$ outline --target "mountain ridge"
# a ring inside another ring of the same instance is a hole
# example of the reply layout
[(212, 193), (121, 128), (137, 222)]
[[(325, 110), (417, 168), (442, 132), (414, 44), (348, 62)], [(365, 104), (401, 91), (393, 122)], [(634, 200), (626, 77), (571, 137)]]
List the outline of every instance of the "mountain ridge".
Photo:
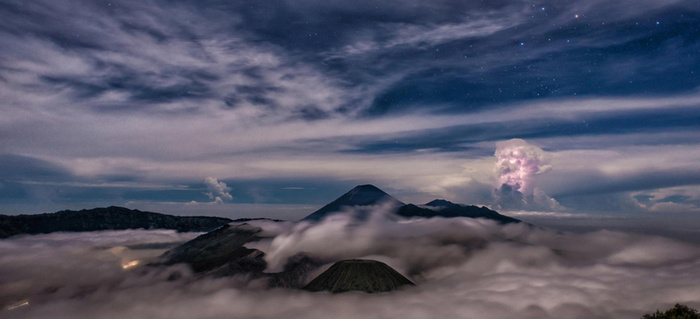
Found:
[[(212, 232), (200, 236), (168, 251), (161, 256), (159, 264), (168, 265), (183, 263), (189, 265), (196, 274), (216, 277), (244, 275), (257, 279), (267, 279), (268, 287), (302, 288), (307, 276), (315, 269), (328, 262), (313, 256), (302, 254), (293, 256), (289, 259), (282, 272), (274, 273), (264, 273), (268, 263), (264, 260), (265, 253), (259, 250), (245, 247), (247, 243), (266, 239), (260, 227), (244, 223), (237, 225), (226, 225)], [(343, 204), (370, 205), (388, 201), (403, 205), (397, 207), (395, 215), (406, 218), (417, 217), (430, 218), (439, 216), (450, 217), (488, 218), (502, 223), (521, 222), (516, 219), (501, 215), (485, 207), (469, 206), (456, 204), (443, 199), (432, 201), (424, 205), (431, 208), (420, 207), (413, 204), (404, 204), (372, 185), (359, 185), (329, 204), (303, 219), (301, 221), (317, 221), (331, 214), (343, 212)], [(304, 288), (311, 291), (324, 291), (339, 292), (351, 290), (358, 290), (370, 293), (392, 290), (401, 285), (414, 284), (387, 265), (365, 265), (358, 261), (350, 261), (340, 264), (329, 274), (317, 277)], [(344, 270), (335, 269), (341, 266)], [(359, 217), (353, 212), (353, 217)]]
[(307, 274), (320, 266), (325, 262), (300, 253), (290, 257), (281, 272), (271, 273), (264, 272), (267, 267), (267, 263), (264, 259), (265, 253), (259, 249), (245, 247), (246, 244), (270, 238), (262, 234), (262, 228), (253, 226), (247, 223), (235, 225), (227, 224), (211, 232), (202, 235), (167, 251), (160, 256), (158, 261), (149, 266), (171, 265), (181, 263), (189, 265), (193, 272), (201, 276), (226, 277), (241, 275), (245, 275), (252, 279), (266, 279), (268, 288), (301, 288), (304, 284)]
[[(177, 216), (125, 208), (116, 206), (77, 210), (64, 210), (52, 213), (47, 213), (32, 215), (0, 215), (0, 239), (21, 234), (41, 234), (59, 231), (77, 232), (86, 231), (137, 229), (172, 229), (180, 232), (197, 231), (209, 231), (231, 222), (256, 220), (260, 218), (246, 218), (234, 220), (222, 217), (200, 216)], [(413, 204), (405, 204), (372, 184), (364, 184), (355, 187), (335, 200), (309, 215), (301, 219), (301, 221), (319, 221), (329, 215), (340, 212), (347, 207), (356, 207), (386, 204), (393, 205), (396, 209), (395, 214), (404, 218), (419, 217), (427, 218), (438, 217), (463, 217), (492, 219), (502, 223), (521, 222), (514, 218), (502, 215), (497, 212), (483, 206), (461, 205), (442, 199), (437, 199), (420, 206)]]
[(507, 216), (501, 214), (484, 206), (465, 205), (459, 204), (443, 199), (435, 199), (421, 206), (413, 204), (405, 204), (373, 185), (369, 184), (364, 184), (355, 187), (335, 200), (309, 215), (299, 221), (319, 221), (328, 216), (334, 214), (342, 212), (343, 208), (372, 205), (376, 205), (389, 202), (394, 204), (396, 208), (395, 214), (399, 216), (408, 218), (413, 217), (421, 217), (425, 218), (440, 217), (450, 218), (455, 217), (482, 218), (490, 219), (503, 223), (517, 223), (521, 222), (520, 220)]
[(452, 202), (444, 199), (435, 199), (425, 204), (424, 205), (424, 206), (437, 207), (445, 207), (455, 205), (459, 205), (457, 204)]
[(137, 210), (116, 206), (92, 208), (77, 211), (73, 210), (64, 210), (56, 212), (31, 215), (0, 215), (0, 239), (20, 234), (42, 234), (60, 231), (76, 232), (105, 230), (146, 229), (172, 229), (180, 232), (197, 231), (209, 231), (234, 221), (228, 218), (204, 216), (177, 216)]

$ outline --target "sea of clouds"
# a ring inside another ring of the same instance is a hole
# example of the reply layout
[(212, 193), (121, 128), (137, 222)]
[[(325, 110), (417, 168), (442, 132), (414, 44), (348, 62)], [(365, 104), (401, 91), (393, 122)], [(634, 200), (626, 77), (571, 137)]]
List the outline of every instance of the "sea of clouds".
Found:
[[(247, 245), (265, 251), (270, 271), (278, 271), (290, 256), (302, 252), (329, 260), (363, 258), (384, 261), (417, 284), (390, 293), (370, 294), (354, 292), (340, 294), (314, 293), (293, 289), (265, 289), (259, 282), (248, 282), (245, 277), (229, 278), (201, 278), (192, 274), (184, 265), (161, 268), (143, 266), (173, 244), (194, 238), (199, 233), (179, 233), (163, 230), (136, 230), (18, 236), (0, 241), (0, 318), (329, 318), (564, 318), (638, 318), (646, 313), (684, 303), (696, 308), (700, 305), (700, 247), (660, 237), (604, 231), (581, 234), (563, 233), (524, 224), (500, 225), (491, 221), (466, 218), (398, 219), (378, 208), (365, 221), (356, 221), (351, 214), (331, 216), (319, 224), (257, 221), (251, 223), (263, 228), (269, 239)], [(142, 264), (128, 267), (136, 259)], [(330, 263), (312, 274), (320, 274)]]

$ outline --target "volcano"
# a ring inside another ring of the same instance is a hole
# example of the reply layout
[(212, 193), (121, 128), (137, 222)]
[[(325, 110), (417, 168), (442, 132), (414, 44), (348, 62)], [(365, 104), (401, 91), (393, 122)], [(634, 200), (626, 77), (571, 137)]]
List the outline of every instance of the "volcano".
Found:
[(357, 186), (337, 199), (302, 219), (302, 221), (318, 221), (331, 214), (342, 211), (344, 207), (368, 206), (371, 205), (387, 204), (398, 206), (404, 205), (403, 203), (375, 186), (370, 184)]
[(414, 285), (411, 281), (389, 266), (379, 261), (369, 260), (354, 259), (352, 260), (345, 260), (337, 262), (327, 270), (314, 279), (302, 289), (315, 292), (322, 291), (328, 291), (332, 293), (339, 293), (349, 291), (362, 291), (368, 293), (376, 293), (392, 291), (404, 285)]
[[(495, 211), (483, 206), (466, 205), (458, 204), (442, 199), (437, 199), (423, 205), (405, 204), (373, 185), (368, 184), (357, 186), (337, 199), (311, 214), (300, 220), (303, 221), (319, 221), (330, 215), (343, 212), (344, 209), (383, 204), (387, 204), (392, 205), (395, 209), (394, 214), (406, 218), (415, 218), (413, 217), (426, 218), (441, 217), (448, 218), (461, 217), (490, 219), (502, 223), (519, 223), (520, 220), (507, 216), (502, 215)], [(353, 212), (354, 217), (361, 219), (366, 217), (366, 212)]]
[[(186, 264), (198, 275), (220, 277), (242, 275), (257, 279), (268, 279), (269, 287), (302, 288), (308, 275), (317, 268), (331, 261), (302, 253), (298, 254), (289, 259), (282, 272), (276, 273), (266, 273), (267, 265), (264, 251), (246, 247), (247, 243), (273, 239), (264, 234), (262, 228), (246, 223), (239, 224), (234, 222), (221, 227), (165, 252), (154, 265), (171, 265), (181, 263)], [(443, 199), (435, 200), (424, 205), (404, 204), (373, 185), (360, 185), (303, 219), (302, 221), (319, 221), (332, 214), (348, 214), (362, 222), (363, 214), (372, 210), (358, 208), (383, 204), (393, 205), (394, 211), (387, 215), (393, 215), (390, 219), (397, 221), (404, 218), (449, 218), (462, 217), (491, 219), (501, 223), (519, 223), (519, 220), (499, 214), (487, 208), (453, 203)], [(339, 292), (351, 290), (370, 292), (387, 291), (411, 282), (390, 267), (380, 262), (361, 260), (340, 261), (309, 284), (306, 290)], [(351, 211), (345, 208), (356, 208)]]

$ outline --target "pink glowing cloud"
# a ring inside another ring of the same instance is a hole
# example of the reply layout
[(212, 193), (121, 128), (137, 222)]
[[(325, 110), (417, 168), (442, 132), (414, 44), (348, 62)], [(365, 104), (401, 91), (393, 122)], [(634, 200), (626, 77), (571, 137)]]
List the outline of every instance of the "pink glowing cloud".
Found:
[(533, 175), (540, 174), (548, 171), (551, 167), (548, 163), (548, 156), (542, 149), (536, 146), (529, 144), (524, 140), (520, 139), (512, 139), (507, 141), (498, 142), (496, 151), (494, 155), (497, 159), (496, 164), (496, 170), (499, 180), (499, 186), (505, 184), (526, 195), (531, 195), (533, 189), (532, 180)]

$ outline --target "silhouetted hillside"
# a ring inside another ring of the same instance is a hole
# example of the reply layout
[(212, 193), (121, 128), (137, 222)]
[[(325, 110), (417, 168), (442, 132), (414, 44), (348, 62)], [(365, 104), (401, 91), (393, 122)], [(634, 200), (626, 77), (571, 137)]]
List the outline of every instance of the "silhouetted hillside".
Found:
[(51, 213), (32, 215), (0, 215), (0, 239), (19, 234), (37, 234), (61, 231), (75, 232), (105, 230), (144, 229), (173, 229), (181, 232), (194, 231), (209, 231), (231, 222), (231, 219), (218, 217), (190, 216), (175, 216), (129, 209), (124, 207), (110, 206), (110, 207), (76, 211), (67, 210)]
[(495, 220), (504, 223), (518, 223), (520, 220), (510, 217), (502, 215), (497, 212), (484, 207), (480, 207), (471, 205), (463, 205), (457, 204), (444, 200), (435, 200), (424, 205), (429, 208), (416, 206), (412, 204), (404, 205), (398, 209), (397, 214), (404, 217), (422, 217), (426, 218), (437, 217), (458, 217), (483, 218)]
[(180, 263), (189, 265), (195, 273), (217, 277), (240, 275), (244, 274), (252, 279), (267, 279), (269, 287), (301, 288), (306, 280), (306, 275), (324, 263), (303, 254), (297, 254), (289, 259), (282, 272), (274, 273), (263, 273), (268, 265), (264, 259), (265, 253), (257, 249), (252, 249), (244, 247), (246, 243), (258, 241), (266, 237), (261, 236), (262, 229), (245, 223), (236, 226), (226, 225), (216, 230), (198, 237), (166, 252), (160, 258), (160, 262), (152, 265), (170, 265)]
[(302, 219), (302, 221), (306, 220), (311, 221), (318, 221), (332, 213), (342, 211), (344, 207), (376, 205), (386, 203), (393, 203), (397, 205), (403, 205), (403, 203), (373, 185), (368, 184), (357, 186), (337, 199), (311, 214)]
[(227, 225), (189, 241), (166, 252), (161, 257), (163, 264), (168, 265), (179, 263), (188, 263), (195, 272), (204, 272), (213, 270), (226, 265), (228, 269), (236, 272), (263, 271), (266, 266), (265, 261), (261, 258), (265, 255), (260, 250), (244, 248), (243, 244), (260, 240), (259, 234), (262, 229), (245, 224), (234, 226)]
[(421, 217), (425, 218), (438, 217), (458, 217), (481, 218), (491, 219), (503, 223), (516, 223), (521, 221), (511, 217), (502, 215), (497, 212), (484, 207), (456, 204), (443, 199), (436, 199), (424, 205), (423, 207), (412, 204), (405, 204), (378, 188), (372, 185), (359, 185), (340, 197), (313, 213), (302, 219), (302, 221), (319, 221), (329, 215), (343, 211), (343, 209), (361, 206), (376, 205), (386, 203), (393, 203), (396, 207), (396, 214), (403, 217)]

